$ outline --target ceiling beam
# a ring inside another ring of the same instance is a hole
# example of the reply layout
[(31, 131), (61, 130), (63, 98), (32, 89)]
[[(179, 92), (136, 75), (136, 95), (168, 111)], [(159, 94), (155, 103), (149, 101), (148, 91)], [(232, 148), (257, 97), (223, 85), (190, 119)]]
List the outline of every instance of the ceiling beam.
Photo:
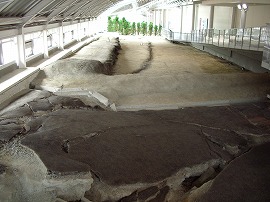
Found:
[(83, 13), (88, 10), (92, 7), (94, 6), (92, 5), (96, 2), (94, 1), (95, 2), (92, 1), (90, 5), (84, 8), (78, 10), (78, 11), (73, 14), (72, 19), (74, 20)]
[(15, 0), (3, 0), (1, 1), (0, 2), (0, 12), (3, 10)]
[(32, 19), (40, 12), (46, 8), (48, 6), (55, 1), (57, 0), (43, 0), (32, 9), (27, 13), (26, 13), (24, 18), (23, 16), (23, 21), (22, 26), (24, 26)]
[(70, 8), (72, 9), (66, 11), (68, 12), (65, 13), (64, 14), (64, 21), (66, 19), (75, 12), (81, 8), (85, 5), (89, 3), (89, 1), (84, 1), (79, 3), (78, 3), (74, 6)]
[[(101, 8), (104, 8), (104, 6), (110, 4), (108, 3), (103, 1), (101, 4), (96, 4), (99, 5), (97, 9), (97, 7), (91, 9), (87, 12), (85, 16), (88, 17), (92, 17), (91, 14), (94, 13), (96, 15), (96, 13), (100, 12)], [(99, 11), (97, 12), (92, 12), (95, 10), (95, 11)], [(93, 17), (97, 17), (98, 16), (95, 16)]]
[(0, 18), (0, 25), (4, 25), (15, 24), (19, 24), (23, 22), (22, 19), (23, 18), (17, 17), (9, 17), (5, 18)]
[(252, 4), (270, 4), (270, 1), (268, 0), (244, 0), (246, 1), (240, 0), (205, 0), (201, 2), (203, 3), (201, 4), (207, 5), (211, 5), (226, 4), (237, 4), (241, 3)]
[(86, 7), (85, 9), (79, 10), (73, 15), (73, 20), (75, 20), (78, 16), (82, 15), (87, 12), (92, 8), (96, 6), (98, 4), (100, 4), (100, 0), (93, 0), (90, 5), (91, 6)]
[(67, 0), (56, 9), (47, 17), (48, 21), (48, 23), (60, 14), (60, 13), (65, 11), (66, 10), (71, 6), (72, 6), (80, 0)]

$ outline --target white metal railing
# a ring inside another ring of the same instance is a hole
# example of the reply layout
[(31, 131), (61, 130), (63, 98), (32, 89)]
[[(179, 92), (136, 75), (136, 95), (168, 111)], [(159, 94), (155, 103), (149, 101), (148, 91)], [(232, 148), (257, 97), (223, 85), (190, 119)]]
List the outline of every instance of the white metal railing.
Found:
[(266, 36), (264, 50), (263, 55), (262, 66), (265, 68), (270, 70), (270, 23), (268, 23), (267, 26), (265, 36)]
[(167, 39), (175, 41), (200, 43), (211, 44), (221, 47), (225, 47), (241, 49), (253, 50), (257, 50), (264, 51), (265, 42), (267, 38), (267, 27), (254, 27), (256, 28), (234, 29), (220, 30), (214, 29), (194, 30), (190, 33), (186, 33), (174, 32), (170, 30), (163, 30), (163, 34)]

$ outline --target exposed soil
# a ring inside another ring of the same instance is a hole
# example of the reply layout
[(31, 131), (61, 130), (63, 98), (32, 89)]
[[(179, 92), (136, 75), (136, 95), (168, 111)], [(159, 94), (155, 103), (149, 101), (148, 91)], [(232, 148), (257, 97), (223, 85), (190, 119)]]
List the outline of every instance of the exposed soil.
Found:
[[(125, 202), (144, 201), (149, 202), (224, 201), (268, 201), (270, 196), (267, 189), (270, 185), (269, 165), (270, 139), (270, 105), (268, 101), (244, 104), (209, 107), (228, 101), (232, 102), (264, 97), (269, 88), (270, 80), (269, 75), (241, 71), (238, 67), (187, 46), (172, 44), (160, 38), (120, 36), (122, 51), (116, 38), (106, 37), (83, 48), (71, 57), (57, 62), (46, 68), (31, 85), (36, 88), (59, 89), (55, 92), (33, 90), (10, 105), (0, 112), (0, 201), (16, 202), (25, 201), (33, 202), (40, 201), (54, 202), (59, 201), (120, 201)], [(116, 104), (116, 110), (130, 110), (172, 108), (177, 110), (122, 112), (109, 111), (106, 107), (111, 105), (113, 100)], [(184, 106), (197, 106), (203, 103), (209, 106), (188, 108)], [(105, 107), (95, 98), (103, 99), (103, 103), (109, 103)], [(109, 100), (96, 92), (106, 95)], [(58, 96), (64, 94), (69, 96)]]
[[(185, 45), (173, 44), (159, 37), (155, 38), (127, 36), (128, 37), (121, 36), (120, 41), (122, 48), (119, 53), (113, 72), (114, 76), (107, 76), (103, 74), (77, 74), (67, 71), (66, 74), (72, 75), (72, 79), (68, 79), (64, 76), (58, 75), (57, 78), (49, 77), (34, 83), (36, 87), (41, 89), (45, 86), (53, 87), (63, 89), (81, 89), (98, 92), (108, 98), (111, 102), (116, 104), (116, 110), (123, 110), (158, 109), (175, 109), (183, 107), (192, 106), (217, 105), (252, 101), (264, 98), (269, 91), (270, 78), (268, 74), (257, 74), (250, 72), (243, 71), (238, 67), (224, 61), (218, 58)], [(94, 52), (90, 54), (98, 55), (101, 51), (94, 46), (91, 49), (91, 43), (88, 49)], [(82, 61), (88, 59), (87, 50), (82, 53), (78, 52)], [(99, 56), (101, 63), (106, 60), (108, 54), (104, 54)], [(103, 41), (104, 46), (109, 42)]]

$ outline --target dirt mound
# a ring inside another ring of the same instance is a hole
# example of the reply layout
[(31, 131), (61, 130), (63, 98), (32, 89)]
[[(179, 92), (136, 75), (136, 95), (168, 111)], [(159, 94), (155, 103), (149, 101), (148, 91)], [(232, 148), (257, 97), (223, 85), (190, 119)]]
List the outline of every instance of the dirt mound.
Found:
[(89, 44), (81, 49), (71, 57), (56, 61), (56, 62), (48, 66), (43, 70), (40, 71), (39, 74), (31, 84), (33, 88), (40, 86), (44, 81), (54, 81), (56, 82), (60, 79), (65, 80), (69, 80), (73, 79), (80, 80), (91, 75), (103, 74), (106, 75), (112, 75), (114, 72), (114, 65), (117, 59), (118, 53), (121, 48), (119, 41), (119, 38), (115, 38), (101, 37), (100, 39)]
[(72, 76), (77, 75), (75, 76), (90, 74), (97, 73), (101, 74), (110, 75), (112, 74), (112, 68), (108, 65), (104, 64), (97, 60), (77, 59), (70, 58), (68, 59), (60, 60), (56, 62), (48, 68), (47, 67), (44, 71), (47, 77), (56, 77), (60, 75), (65, 76)]

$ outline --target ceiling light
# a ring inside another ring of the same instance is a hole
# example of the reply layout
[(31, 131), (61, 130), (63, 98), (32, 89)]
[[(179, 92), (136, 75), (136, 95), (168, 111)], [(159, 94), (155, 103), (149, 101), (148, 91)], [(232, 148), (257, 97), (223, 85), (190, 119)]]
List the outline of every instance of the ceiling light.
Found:
[(248, 8), (247, 4), (242, 4), (243, 9), (246, 10)]
[(240, 4), (237, 5), (237, 6), (240, 11), (242, 9), (242, 5)]

